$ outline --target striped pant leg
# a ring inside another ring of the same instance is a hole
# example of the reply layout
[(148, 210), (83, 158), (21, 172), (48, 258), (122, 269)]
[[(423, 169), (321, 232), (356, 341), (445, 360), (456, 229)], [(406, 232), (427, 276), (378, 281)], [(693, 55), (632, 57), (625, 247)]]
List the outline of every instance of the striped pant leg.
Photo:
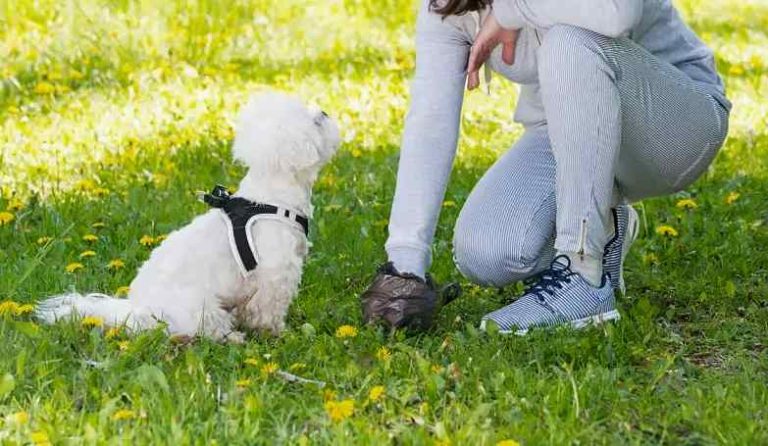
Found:
[(556, 163), (557, 236), (555, 245), (559, 251), (580, 252), (600, 258), (609, 234), (615, 187), (630, 200), (672, 193), (687, 186), (705, 170), (721, 146), (727, 131), (727, 113), (711, 96), (677, 68), (657, 58), (627, 38), (612, 39), (577, 27), (558, 25), (549, 30), (538, 53), (539, 79), (549, 134)]
[(555, 165), (546, 128), (531, 129), (486, 172), (474, 188), (464, 205), (456, 222), (454, 233), (454, 259), (458, 269), (469, 279), (479, 284), (499, 287), (527, 278), (549, 266), (554, 254), (555, 194)]

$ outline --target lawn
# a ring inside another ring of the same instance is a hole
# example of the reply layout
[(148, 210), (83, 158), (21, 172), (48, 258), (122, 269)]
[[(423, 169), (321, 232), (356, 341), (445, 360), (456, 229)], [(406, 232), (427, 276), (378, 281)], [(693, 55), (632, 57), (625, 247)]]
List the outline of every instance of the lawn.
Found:
[[(641, 236), (627, 259), (628, 296), (620, 300), (621, 322), (578, 332), (563, 330), (536, 332), (523, 338), (481, 333), (476, 327), (481, 316), (521, 291), (480, 289), (463, 281), (451, 262), (452, 224), (475, 181), (523, 131), (511, 119), (516, 89), (496, 78), (489, 94), (474, 92), (467, 97), (459, 153), (437, 233), (433, 273), (441, 280), (461, 280), (466, 294), (442, 313), (432, 331), (414, 337), (361, 326), (358, 296), (384, 258), (383, 248), (413, 58), (414, 0), (249, 0), (104, 1), (0, 0), (0, 303), (0, 444), (411, 444), (494, 445), (506, 439), (523, 444), (768, 444), (768, 437), (768, 12), (765, 0), (678, 0), (688, 21), (714, 49), (734, 107), (729, 140), (708, 173), (682, 194), (640, 202)], [(193, 195), (217, 183), (235, 184), (244, 171), (230, 160), (231, 121), (252, 92), (269, 88), (291, 91), (321, 106), (340, 121), (345, 143), (315, 186), (312, 246), (300, 295), (291, 307), (286, 334), (231, 347), (203, 340), (181, 346), (158, 331), (129, 336), (80, 320), (45, 328), (34, 323), (25, 304), (67, 289), (121, 294), (159, 239), (207, 209)], [(281, 378), (278, 369), (327, 384), (291, 383)]]

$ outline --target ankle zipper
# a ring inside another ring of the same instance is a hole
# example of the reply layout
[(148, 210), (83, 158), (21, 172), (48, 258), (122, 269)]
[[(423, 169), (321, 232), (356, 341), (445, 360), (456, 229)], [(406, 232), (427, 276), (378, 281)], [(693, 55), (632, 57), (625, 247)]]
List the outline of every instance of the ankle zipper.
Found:
[(580, 257), (581, 261), (584, 261), (585, 253), (585, 247), (586, 229), (587, 219), (582, 219), (581, 223), (581, 227), (579, 245), (579, 249), (577, 253)]

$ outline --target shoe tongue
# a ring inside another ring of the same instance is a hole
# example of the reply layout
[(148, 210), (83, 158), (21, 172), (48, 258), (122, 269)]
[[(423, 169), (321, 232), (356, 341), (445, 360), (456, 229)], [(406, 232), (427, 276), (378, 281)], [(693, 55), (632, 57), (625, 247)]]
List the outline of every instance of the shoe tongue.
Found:
[(551, 269), (557, 271), (565, 271), (570, 269), (570, 259), (564, 255), (560, 255), (554, 259), (551, 265)]

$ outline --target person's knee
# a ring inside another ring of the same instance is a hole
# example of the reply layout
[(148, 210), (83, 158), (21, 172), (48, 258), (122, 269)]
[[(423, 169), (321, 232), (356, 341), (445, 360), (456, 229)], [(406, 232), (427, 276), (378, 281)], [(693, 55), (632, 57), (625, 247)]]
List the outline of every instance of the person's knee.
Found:
[(453, 256), (457, 269), (469, 280), (480, 285), (502, 287), (514, 282), (530, 277), (537, 265), (536, 256), (529, 256), (525, 257), (513, 246), (496, 237), (485, 228), (470, 224), (464, 219), (460, 218), (456, 224), (453, 243)]
[(590, 63), (598, 63), (604, 57), (603, 46), (607, 38), (596, 33), (579, 27), (567, 25), (555, 25), (547, 31), (537, 54), (540, 81), (545, 82), (553, 80), (564, 79), (572, 74), (584, 72), (583, 68)]

